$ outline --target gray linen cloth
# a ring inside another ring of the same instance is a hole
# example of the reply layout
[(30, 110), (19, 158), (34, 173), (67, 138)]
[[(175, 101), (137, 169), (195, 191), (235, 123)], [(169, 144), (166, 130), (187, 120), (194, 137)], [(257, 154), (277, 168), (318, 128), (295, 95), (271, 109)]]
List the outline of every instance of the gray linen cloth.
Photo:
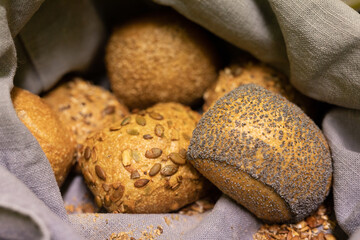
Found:
[[(0, 4), (0, 212), (0, 239), (106, 239), (113, 233), (128, 232), (137, 238), (151, 226), (161, 226), (165, 229), (158, 239), (250, 239), (260, 225), (259, 221), (240, 206), (225, 196), (221, 197), (213, 210), (199, 216), (185, 216), (174, 214), (133, 215), (129, 214), (77, 214), (68, 216), (63, 208), (64, 203), (49, 164), (38, 143), (17, 117), (10, 100), (10, 92), (15, 78), (16, 84), (37, 93), (50, 89), (66, 72), (87, 70), (103, 43), (106, 30), (104, 24), (96, 11), (102, 3), (88, 0), (58, 0), (38, 1), (2, 0)], [(360, 98), (360, 15), (340, 1), (334, 0), (321, 1), (305, 0), (241, 0), (206, 0), (156, 0), (160, 4), (170, 6), (185, 16), (237, 47), (248, 51), (259, 59), (280, 69), (290, 76), (292, 84), (303, 93), (316, 99), (336, 105), (323, 119), (323, 129), (331, 147), (334, 163), (334, 183), (333, 190), (336, 216), (342, 229), (354, 239), (358, 239), (360, 232), (353, 233), (360, 227)], [(119, 7), (118, 13), (125, 9)]]

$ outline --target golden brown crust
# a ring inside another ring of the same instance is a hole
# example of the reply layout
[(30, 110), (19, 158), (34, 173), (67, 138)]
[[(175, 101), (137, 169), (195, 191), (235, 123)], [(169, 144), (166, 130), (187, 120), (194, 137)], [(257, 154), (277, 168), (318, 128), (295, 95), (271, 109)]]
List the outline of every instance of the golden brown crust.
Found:
[(44, 101), (50, 105), (58, 114), (61, 121), (72, 130), (76, 137), (77, 143), (81, 144), (84, 142), (88, 135), (95, 131), (101, 130), (105, 126), (106, 126), (117, 121), (129, 113), (127, 107), (117, 101), (114, 95), (102, 88), (94, 85), (79, 78), (75, 78), (73, 81), (63, 84), (44, 97)]
[(85, 179), (99, 206), (103, 206), (110, 212), (149, 213), (155, 213), (175, 211), (183, 206), (199, 199), (205, 192), (208, 183), (186, 160), (186, 151), (193, 130), (199, 117), (197, 113), (177, 103), (161, 103), (145, 111), (129, 115), (120, 121), (97, 133), (87, 139), (84, 146), (84, 150), (79, 162)]
[(190, 104), (201, 98), (206, 88), (216, 79), (216, 65), (217, 59), (213, 45), (209, 42), (208, 37), (202, 29), (175, 13), (156, 14), (139, 18), (116, 29), (110, 38), (106, 51), (106, 65), (112, 89), (117, 97), (122, 100), (130, 108), (144, 108), (159, 102), (179, 102), (185, 104)]
[(19, 118), (34, 136), (39, 143), (50, 163), (54, 172), (58, 185), (61, 186), (65, 179), (73, 163), (75, 148), (75, 140), (72, 134), (62, 123), (54, 111), (39, 97), (25, 90), (14, 87), (11, 93), (13, 104)]
[(255, 84), (265, 88), (270, 91), (280, 94), (288, 99), (289, 101), (294, 102), (296, 95), (296, 91), (291, 85), (288, 80), (284, 75), (270, 67), (265, 64), (258, 62), (254, 60), (248, 61), (243, 61), (239, 64), (233, 64), (223, 70), (219, 74), (218, 79), (204, 94), (204, 98), (205, 102), (203, 106), (203, 110), (206, 111), (212, 106), (214, 105), (216, 101), (229, 92), (234, 89), (242, 85), (249, 84)]
[[(279, 95), (252, 84), (239, 87), (223, 97), (207, 112), (202, 117), (193, 133), (193, 137), (188, 150), (188, 158), (201, 173), (236, 201), (245, 206), (258, 217), (268, 221), (279, 222), (302, 219), (318, 207), (325, 198), (329, 191), (332, 177), (332, 168), (331, 157), (328, 145), (321, 131), (298, 107)], [(266, 196), (262, 196), (252, 193), (252, 188)], [(255, 184), (255, 180), (262, 184)], [(233, 174), (235, 170), (239, 174)], [(287, 211), (283, 210), (286, 205)]]

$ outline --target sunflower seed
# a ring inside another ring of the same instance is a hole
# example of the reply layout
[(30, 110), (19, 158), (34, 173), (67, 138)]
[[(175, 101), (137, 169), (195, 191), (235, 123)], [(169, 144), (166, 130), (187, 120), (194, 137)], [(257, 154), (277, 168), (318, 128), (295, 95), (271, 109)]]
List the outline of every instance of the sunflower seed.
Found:
[(101, 196), (96, 196), (95, 198), (95, 202), (98, 207), (101, 208), (102, 206), (102, 201), (100, 197)]
[(135, 170), (131, 172), (131, 176), (130, 177), (131, 179), (135, 179), (140, 178), (140, 175), (137, 170)]
[(161, 169), (160, 173), (164, 176), (171, 176), (175, 174), (178, 170), (178, 167), (174, 165), (169, 165), (165, 166), (165, 167)]
[(178, 141), (179, 139), (179, 132), (177, 130), (173, 129), (170, 133), (170, 137), (172, 141)]
[(88, 146), (85, 148), (84, 155), (85, 160), (89, 160), (91, 156), (91, 150), (89, 146)]
[(110, 186), (108, 184), (104, 183), (103, 185), (102, 183), (102, 186), (105, 192), (108, 192), (110, 190)]
[(139, 131), (136, 129), (127, 129), (126, 132), (130, 135), (139, 135)]
[(155, 135), (159, 137), (163, 137), (164, 131), (164, 127), (162, 125), (158, 124), (155, 126)]
[(126, 117), (126, 118), (122, 120), (121, 125), (122, 126), (124, 126), (130, 123), (131, 117)]
[(131, 150), (127, 149), (123, 151), (122, 154), (122, 163), (124, 167), (132, 165), (131, 164)]
[(140, 179), (136, 181), (135, 181), (134, 185), (136, 188), (140, 188), (143, 187), (148, 184), (149, 180), (147, 179)]
[(179, 152), (180, 156), (185, 159), (186, 159), (186, 155), (187, 153), (186, 149), (182, 148), (181, 148)]
[(146, 159), (147, 158), (154, 159), (160, 157), (162, 153), (162, 150), (158, 148), (152, 148), (151, 150), (147, 150), (145, 154)]
[(146, 124), (146, 119), (144, 117), (137, 115), (136, 118), (136, 122), (138, 125), (145, 126)]
[(150, 114), (149, 112), (149, 116), (154, 119), (157, 120), (162, 120), (165, 118), (160, 114), (155, 112), (151, 112)]
[(84, 176), (85, 180), (89, 182), (90, 184), (94, 184), (94, 180), (89, 170), (87, 168), (84, 172)]
[(137, 162), (141, 161), (140, 160), (140, 155), (138, 151), (134, 150), (132, 150), (131, 153), (132, 158)]
[(124, 190), (124, 188), (121, 184), (118, 189), (115, 191), (114, 192), (111, 197), (111, 200), (114, 202), (121, 198), (123, 196), (125, 188)]
[(108, 106), (102, 111), (102, 115), (104, 116), (115, 113), (115, 106)]
[(104, 199), (104, 205), (107, 207), (109, 207), (111, 204), (110, 198), (107, 194)]
[(104, 170), (98, 165), (95, 165), (95, 171), (97, 176), (101, 179), (105, 181), (106, 179), (106, 174)]
[(108, 129), (111, 131), (117, 131), (121, 129), (121, 126), (113, 126)]
[(156, 165), (155, 163), (151, 169), (150, 168), (149, 174), (150, 176), (154, 176), (159, 172), (161, 168), (161, 164), (160, 163), (156, 163)]
[(145, 134), (147, 135), (143, 135), (143, 138), (147, 140), (154, 138), (149, 134)]
[(170, 153), (168, 157), (169, 157), (172, 162), (179, 165), (184, 165), (186, 163), (186, 159), (181, 157), (182, 156), (178, 153)]

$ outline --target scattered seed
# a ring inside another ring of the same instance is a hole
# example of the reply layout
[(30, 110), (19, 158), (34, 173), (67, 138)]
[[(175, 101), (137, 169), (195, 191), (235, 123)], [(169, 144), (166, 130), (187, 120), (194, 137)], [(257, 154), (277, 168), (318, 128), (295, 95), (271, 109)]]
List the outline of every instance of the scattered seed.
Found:
[(178, 167), (174, 165), (169, 165), (165, 166), (165, 167), (161, 169), (160, 173), (165, 176), (171, 176), (173, 175), (178, 171)]
[(137, 170), (135, 170), (131, 172), (131, 176), (130, 177), (131, 179), (135, 179), (140, 178), (140, 175)]
[(147, 150), (145, 154), (146, 159), (147, 158), (154, 159), (160, 157), (162, 153), (162, 150), (158, 148), (152, 148), (151, 150)]
[(135, 181), (134, 185), (136, 188), (140, 188), (143, 187), (148, 184), (149, 180), (147, 179), (140, 179), (136, 181)]
[(155, 112), (151, 112), (150, 114), (149, 112), (149, 116), (154, 119), (157, 120), (162, 120), (165, 118), (160, 114)]
[(122, 123), (121, 121), (121, 126), (124, 126), (130, 123), (131, 117), (125, 117), (127, 118), (123, 119)]
[(106, 181), (106, 174), (104, 170), (98, 165), (95, 165), (95, 171), (97, 176), (101, 179), (105, 181)]
[(146, 119), (143, 117), (139, 115), (137, 115), (136, 118), (136, 122), (138, 125), (145, 126), (146, 124)]
[(155, 126), (155, 135), (159, 137), (163, 137), (164, 131), (164, 127), (162, 125), (158, 124)]
[(84, 155), (85, 160), (89, 160), (91, 156), (91, 150), (89, 146), (88, 146), (85, 148)]
[(159, 231), (161, 235), (163, 232), (163, 228), (160, 226), (158, 226), (157, 228)]
[(96, 196), (95, 198), (95, 202), (98, 207), (101, 208), (102, 206), (102, 201), (100, 197), (101, 196)]
[(143, 138), (147, 140), (154, 138), (149, 134), (145, 134), (147, 135), (143, 135)]
[(178, 153), (170, 153), (168, 157), (169, 157), (172, 162), (179, 165), (184, 165), (186, 163), (186, 159), (181, 157), (182, 156)]
[(139, 131), (136, 129), (127, 129), (126, 132), (130, 135), (139, 135)]
[(187, 153), (186, 149), (182, 148), (181, 148), (179, 152), (179, 154), (180, 154), (182, 158), (186, 159), (186, 155)]
[(150, 176), (154, 176), (159, 172), (161, 168), (161, 164), (160, 163), (156, 163), (156, 165), (155, 163), (151, 169), (150, 168), (149, 174)]
[(130, 166), (131, 164), (131, 150), (127, 149), (123, 151), (121, 157), (122, 155), (122, 163), (124, 167)]
[(108, 106), (102, 111), (102, 115), (104, 116), (115, 113), (115, 106)]
[(110, 190), (110, 186), (108, 184), (104, 183), (103, 182), (102, 186), (105, 192), (108, 192)]

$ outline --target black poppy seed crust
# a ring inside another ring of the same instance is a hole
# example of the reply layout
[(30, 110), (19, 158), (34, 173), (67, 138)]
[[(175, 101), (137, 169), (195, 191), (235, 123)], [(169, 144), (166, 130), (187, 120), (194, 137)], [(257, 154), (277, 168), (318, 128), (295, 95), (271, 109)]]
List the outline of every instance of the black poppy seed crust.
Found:
[[(250, 84), (239, 87), (223, 97), (207, 112), (203, 116), (194, 131), (187, 153), (187, 157), (196, 168), (224, 192), (246, 207), (260, 218), (273, 222), (296, 221), (304, 218), (318, 207), (323, 201), (329, 192), (332, 175), (332, 168), (331, 155), (326, 141), (321, 131), (301, 109), (281, 96), (256, 85)], [(287, 217), (286, 212), (282, 214), (280, 209), (274, 209), (275, 197), (262, 196), (269, 193), (269, 188), (284, 201), (278, 205), (286, 206), (291, 216)], [(263, 218), (261, 212), (256, 212), (256, 207), (268, 208)], [(242, 182), (235, 179), (241, 175)], [(235, 194), (240, 188), (241, 196)], [(260, 184), (258, 188), (252, 186), (256, 184)], [(262, 187), (267, 190), (261, 191)]]

